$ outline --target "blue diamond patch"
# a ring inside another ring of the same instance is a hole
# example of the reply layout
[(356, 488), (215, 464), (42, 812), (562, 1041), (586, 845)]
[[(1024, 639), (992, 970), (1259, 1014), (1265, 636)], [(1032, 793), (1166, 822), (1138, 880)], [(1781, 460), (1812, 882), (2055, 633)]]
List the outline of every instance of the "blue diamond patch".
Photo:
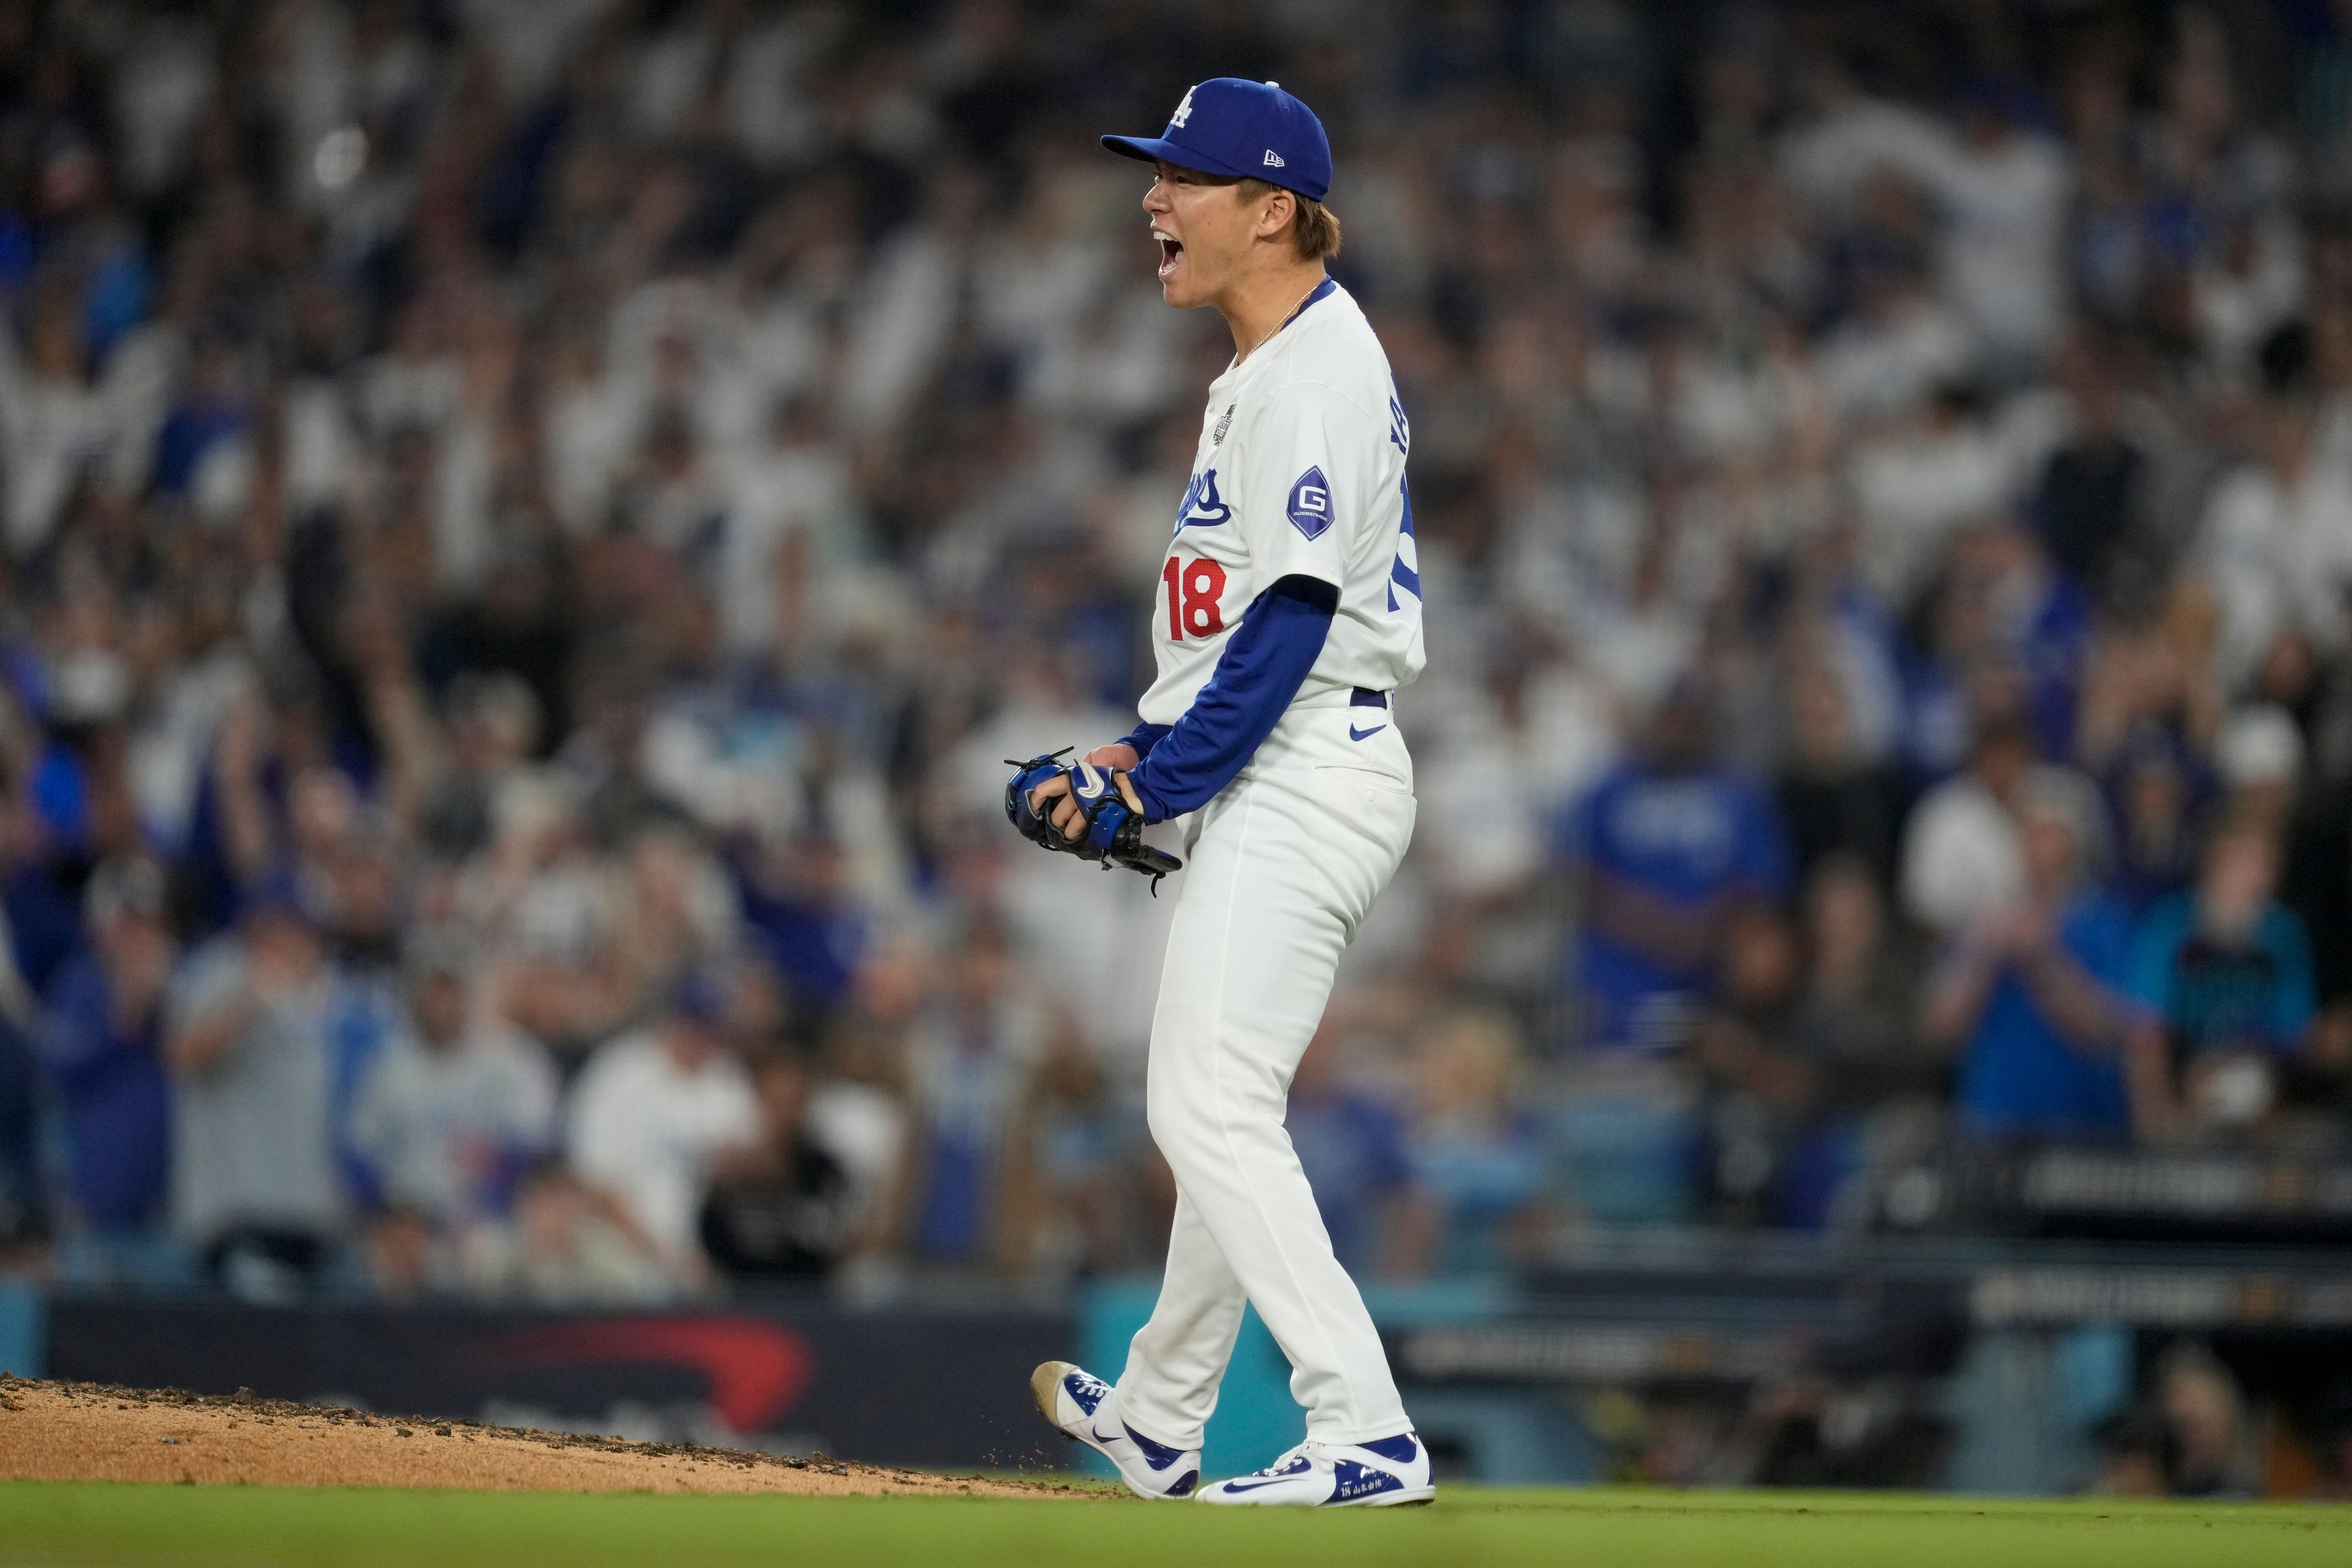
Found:
[(1310, 467), (1294, 484), (1289, 492), (1286, 507), (1288, 519), (1308, 541), (1317, 539), (1330, 527), (1333, 515), (1333, 503), (1328, 483), (1319, 467)]

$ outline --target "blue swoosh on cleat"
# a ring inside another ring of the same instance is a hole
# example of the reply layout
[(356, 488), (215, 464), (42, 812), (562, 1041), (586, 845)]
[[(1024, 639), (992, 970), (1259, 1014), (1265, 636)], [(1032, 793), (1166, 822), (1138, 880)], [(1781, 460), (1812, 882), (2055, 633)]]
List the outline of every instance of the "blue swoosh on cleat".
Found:
[(1183, 1451), (1159, 1443), (1139, 1433), (1131, 1426), (1122, 1423), (1122, 1430), (1143, 1455), (1149, 1466), (1155, 1470), (1163, 1470), (1182, 1458)]

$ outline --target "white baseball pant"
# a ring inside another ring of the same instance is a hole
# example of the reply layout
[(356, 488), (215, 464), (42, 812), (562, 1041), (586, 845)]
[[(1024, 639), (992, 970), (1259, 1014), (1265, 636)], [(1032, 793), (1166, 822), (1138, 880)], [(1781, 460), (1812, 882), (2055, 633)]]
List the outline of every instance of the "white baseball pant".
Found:
[(1356, 1286), (1338, 1260), (1283, 1121), (1290, 1079), (1321, 1018), (1340, 954), (1403, 856), (1415, 817), (1411, 759), (1386, 708), (1350, 705), (1343, 691), (1293, 705), (1241, 774), (1195, 816), (1171, 929), (1150, 1046), (1146, 1100), (1151, 1134), (1173, 1170), (1179, 1194), (1163, 1287), (1151, 1318), (1135, 1336), (1118, 1388), (1122, 1416), (1148, 1437), (1182, 1448), (1200, 1445), (1248, 1301), (1253, 1304), (1294, 1367), (1291, 1384), (1312, 1438), (1349, 1445), (1400, 1434), (1410, 1426), (1376, 1331)]

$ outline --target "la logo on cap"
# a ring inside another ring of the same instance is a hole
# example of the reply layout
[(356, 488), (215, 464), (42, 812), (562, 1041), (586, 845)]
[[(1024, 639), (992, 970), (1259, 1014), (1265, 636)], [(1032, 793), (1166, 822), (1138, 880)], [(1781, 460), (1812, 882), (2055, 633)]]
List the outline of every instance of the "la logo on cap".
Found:
[(1177, 110), (1171, 118), (1171, 125), (1180, 129), (1185, 126), (1191, 111), (1194, 89), (1189, 87)]

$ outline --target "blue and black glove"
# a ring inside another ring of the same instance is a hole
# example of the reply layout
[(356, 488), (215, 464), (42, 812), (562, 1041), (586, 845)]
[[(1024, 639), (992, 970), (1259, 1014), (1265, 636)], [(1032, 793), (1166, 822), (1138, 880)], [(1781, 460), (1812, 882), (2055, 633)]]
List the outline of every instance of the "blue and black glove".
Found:
[[(1048, 850), (1071, 853), (1107, 868), (1116, 865), (1152, 877), (1155, 894), (1160, 879), (1181, 867), (1179, 858), (1143, 843), (1144, 819), (1123, 800), (1111, 772), (1085, 763), (1064, 763), (1069, 748), (1011, 764), (1016, 770), (1006, 789), (1007, 818), (1024, 837)], [(1032, 807), (1031, 797), (1036, 787), (1057, 775), (1068, 779), (1069, 795), (1086, 818), (1087, 830), (1076, 838), (1068, 837), (1051, 821), (1052, 800), (1043, 815)]]

